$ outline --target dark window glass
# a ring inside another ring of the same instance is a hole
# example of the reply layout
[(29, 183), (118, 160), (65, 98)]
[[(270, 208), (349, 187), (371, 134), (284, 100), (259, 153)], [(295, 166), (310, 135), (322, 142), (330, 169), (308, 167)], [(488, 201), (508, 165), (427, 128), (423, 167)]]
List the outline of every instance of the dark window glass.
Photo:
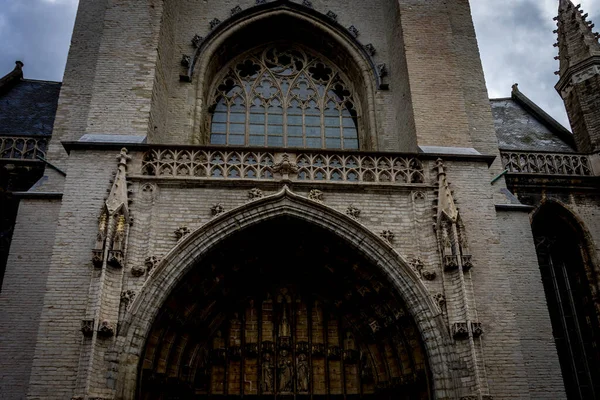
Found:
[(253, 51), (235, 61), (227, 68), (217, 88), (214, 99), (214, 112), (212, 116), (210, 142), (214, 144), (345, 149), (358, 149), (357, 114), (351, 88), (344, 81), (340, 73), (319, 56), (302, 48), (281, 48), (276, 45)]

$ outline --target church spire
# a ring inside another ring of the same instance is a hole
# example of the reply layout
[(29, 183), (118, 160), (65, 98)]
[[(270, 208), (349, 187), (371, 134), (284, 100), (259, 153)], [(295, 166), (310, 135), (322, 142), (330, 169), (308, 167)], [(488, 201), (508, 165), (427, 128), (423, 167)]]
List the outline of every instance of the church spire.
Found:
[(575, 6), (570, 0), (559, 0), (559, 4), (558, 17), (555, 18), (558, 24), (558, 29), (554, 32), (558, 33), (558, 41), (556, 45), (559, 49), (560, 68), (559, 73), (562, 76), (570, 68), (575, 66), (581, 62), (587, 60), (591, 57), (600, 56), (600, 45), (598, 42), (598, 34), (593, 32), (594, 24), (586, 19), (588, 15), (583, 13), (580, 9), (580, 5)]
[(558, 41), (555, 45), (560, 50), (557, 58), (560, 62), (560, 67), (557, 73), (560, 77), (556, 87), (565, 104), (578, 150), (582, 152), (600, 152), (600, 110), (598, 106), (600, 99), (600, 46), (598, 33), (593, 33), (594, 24), (587, 20), (588, 14), (582, 12), (579, 5), (575, 6), (570, 0), (559, 0), (558, 16), (554, 18), (559, 28), (554, 32), (558, 34)]

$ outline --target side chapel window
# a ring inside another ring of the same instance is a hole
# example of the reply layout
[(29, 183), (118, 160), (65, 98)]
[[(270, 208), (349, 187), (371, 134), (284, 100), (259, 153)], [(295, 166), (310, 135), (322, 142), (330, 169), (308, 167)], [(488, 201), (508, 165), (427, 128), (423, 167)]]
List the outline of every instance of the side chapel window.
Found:
[(273, 45), (250, 52), (231, 64), (217, 88), (214, 97), (210, 144), (226, 145), (304, 148), (358, 149), (357, 110), (352, 91), (340, 72), (321, 57), (303, 48)]

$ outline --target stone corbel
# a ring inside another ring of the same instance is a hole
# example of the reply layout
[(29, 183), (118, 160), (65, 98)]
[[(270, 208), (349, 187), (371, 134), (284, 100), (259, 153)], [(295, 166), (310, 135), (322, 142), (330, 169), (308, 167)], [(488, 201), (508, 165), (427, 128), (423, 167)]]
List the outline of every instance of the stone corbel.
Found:
[(93, 336), (94, 329), (94, 325), (95, 321), (93, 319), (91, 320), (83, 320), (81, 323), (81, 331), (85, 337), (89, 337)]
[(458, 323), (454, 323), (452, 326), (452, 334), (454, 339), (457, 340), (467, 339), (469, 337), (469, 333), (468, 324), (465, 322), (460, 322)]
[(102, 321), (98, 329), (98, 335), (104, 337), (110, 337), (114, 336), (115, 332), (115, 327), (111, 322), (107, 321)]

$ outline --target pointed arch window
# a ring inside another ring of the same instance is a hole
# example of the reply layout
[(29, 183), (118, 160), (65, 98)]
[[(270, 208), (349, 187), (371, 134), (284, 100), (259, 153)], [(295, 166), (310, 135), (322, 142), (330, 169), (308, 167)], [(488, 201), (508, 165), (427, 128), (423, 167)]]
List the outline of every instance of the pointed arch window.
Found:
[(554, 336), (568, 399), (582, 400), (596, 398), (600, 395), (600, 323), (596, 309), (598, 301), (597, 280), (580, 226), (559, 207), (551, 203), (544, 206), (534, 219), (533, 228), (538, 258), (552, 324)]
[(226, 68), (214, 91), (210, 137), (210, 144), (228, 145), (303, 148), (358, 149), (358, 111), (352, 88), (341, 72), (321, 56), (302, 47), (296, 46), (270, 45), (250, 52), (234, 61)]

